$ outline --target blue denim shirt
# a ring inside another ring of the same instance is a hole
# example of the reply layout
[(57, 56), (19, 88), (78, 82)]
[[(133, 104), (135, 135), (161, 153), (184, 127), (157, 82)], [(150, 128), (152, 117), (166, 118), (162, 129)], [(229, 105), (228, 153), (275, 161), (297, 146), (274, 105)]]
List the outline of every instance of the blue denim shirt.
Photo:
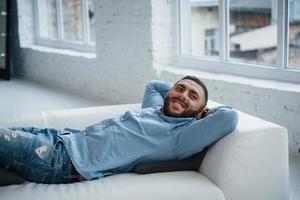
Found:
[(237, 123), (237, 113), (227, 106), (216, 107), (214, 112), (202, 119), (198, 120), (195, 118), (179, 118), (169, 117), (161, 114), (160, 110), (163, 105), (165, 96), (172, 86), (170, 83), (159, 81), (151, 81), (146, 87), (141, 110), (137, 112), (129, 111), (120, 116), (104, 120), (99, 123), (87, 127), (80, 131), (76, 131), (69, 129), (64, 129), (72, 133), (61, 135), (61, 136), (77, 171), (88, 180), (113, 174), (129, 172), (137, 163), (157, 160), (180, 159), (186, 158), (200, 151), (206, 146), (216, 141), (232, 131), (235, 127)]

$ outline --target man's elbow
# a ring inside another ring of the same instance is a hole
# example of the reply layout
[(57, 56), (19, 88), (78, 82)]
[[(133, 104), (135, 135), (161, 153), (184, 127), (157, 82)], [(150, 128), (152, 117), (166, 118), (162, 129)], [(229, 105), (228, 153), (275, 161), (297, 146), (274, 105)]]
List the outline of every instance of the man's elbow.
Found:
[(231, 119), (229, 119), (231, 124), (231, 131), (232, 131), (237, 127), (238, 121), (238, 115), (237, 111), (232, 109), (232, 111), (231, 109), (229, 116), (230, 114), (229, 118)]
[(224, 124), (224, 128), (225, 126), (228, 131), (228, 133), (232, 132), (236, 127), (238, 123), (238, 115), (237, 111), (227, 106), (223, 106), (225, 107), (221, 107), (218, 109), (218, 113), (222, 119), (222, 120)]

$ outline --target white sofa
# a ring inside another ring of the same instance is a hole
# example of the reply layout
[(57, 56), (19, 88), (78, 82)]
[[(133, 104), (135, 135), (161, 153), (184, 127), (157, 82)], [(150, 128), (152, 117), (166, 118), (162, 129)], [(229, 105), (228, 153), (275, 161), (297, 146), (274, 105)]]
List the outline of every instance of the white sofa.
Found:
[[(198, 171), (167, 172), (142, 175), (132, 173), (115, 175), (96, 180), (71, 184), (51, 185), (26, 182), (20, 185), (0, 187), (0, 200), (65, 200), (110, 200), (125, 199), (132, 200), (136, 199), (143, 200), (147, 199), (152, 200), (160, 199), (164, 200), (168, 199), (199, 200), (288, 200), (288, 141), (287, 132), (285, 128), (249, 115), (239, 111), (239, 123), (236, 130), (213, 145), (208, 151)], [(127, 104), (122, 105), (82, 108), (63, 110), (39, 112), (39, 113), (0, 117), (0, 126), (4, 127), (17, 126), (30, 126), (63, 128), (67, 127), (80, 129), (87, 125), (93, 124), (105, 118), (120, 114), (127, 110), (140, 110), (140, 104)], [(210, 101), (209, 106), (217, 105)]]

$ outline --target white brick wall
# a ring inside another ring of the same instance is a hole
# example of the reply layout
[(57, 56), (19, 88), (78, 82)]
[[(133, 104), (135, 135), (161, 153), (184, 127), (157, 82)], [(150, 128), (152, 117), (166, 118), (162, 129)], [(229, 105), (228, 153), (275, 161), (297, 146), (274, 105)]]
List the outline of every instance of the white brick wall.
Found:
[[(21, 58), (23, 65), (14, 67), (15, 74), (17, 74), (41, 83), (58, 87), (86, 95), (110, 99), (112, 103), (131, 102), (138, 102), (143, 92), (145, 83), (155, 75), (155, 72), (152, 68), (151, 14), (151, 1), (145, 0), (115, 0), (113, 1), (101, 0), (94, 1), (95, 7), (96, 29), (96, 58), (87, 58), (62, 54), (58, 51), (57, 53), (51, 53), (37, 50), (33, 50), (30, 46), (34, 42), (27, 38), (34, 33), (21, 24), (30, 24), (26, 26), (32, 26), (32, 22), (26, 14), (32, 13), (29, 2), (18, 0), (19, 20), (21, 25), (19, 30), (22, 49)], [(126, 75), (130, 72), (130, 76)]]
[(173, 54), (176, 53), (177, 40), (176, 29), (176, 0), (151, 0), (152, 10), (152, 33), (153, 61), (154, 67), (160, 68), (160, 66), (167, 65), (172, 62)]

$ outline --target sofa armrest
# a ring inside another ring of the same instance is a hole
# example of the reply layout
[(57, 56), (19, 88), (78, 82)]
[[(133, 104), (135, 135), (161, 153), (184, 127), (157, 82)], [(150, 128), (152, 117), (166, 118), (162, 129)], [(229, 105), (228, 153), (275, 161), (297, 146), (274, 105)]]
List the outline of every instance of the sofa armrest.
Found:
[(283, 127), (277, 125), (254, 117), (241, 112), (239, 112), (239, 123), (237, 129), (232, 133), (220, 140), (209, 149), (204, 159), (200, 168), (200, 173), (206, 176), (217, 185), (221, 188), (227, 200), (276, 200), (289, 199), (288, 189), (289, 185), (288, 162), (288, 143), (287, 130)]
[(0, 127), (23, 127), (32, 126), (39, 127), (58, 128), (62, 129), (67, 128), (81, 129), (89, 125), (97, 123), (104, 119), (122, 114), (129, 110), (138, 110), (141, 108), (141, 104), (137, 103), (135, 104), (130, 104), (112, 105), (106, 106), (88, 107), (69, 109), (65, 109), (46, 111), (42, 111), (34, 113), (27, 113), (8, 116), (0, 116)]
[(126, 104), (114, 105), (104, 106), (90, 107), (70, 109), (53, 111), (44, 112), (47, 127), (51, 127), (63, 129), (63, 128), (82, 129), (88, 126), (93, 124), (98, 123), (102, 120), (122, 114), (129, 110), (141, 110), (141, 104)]

